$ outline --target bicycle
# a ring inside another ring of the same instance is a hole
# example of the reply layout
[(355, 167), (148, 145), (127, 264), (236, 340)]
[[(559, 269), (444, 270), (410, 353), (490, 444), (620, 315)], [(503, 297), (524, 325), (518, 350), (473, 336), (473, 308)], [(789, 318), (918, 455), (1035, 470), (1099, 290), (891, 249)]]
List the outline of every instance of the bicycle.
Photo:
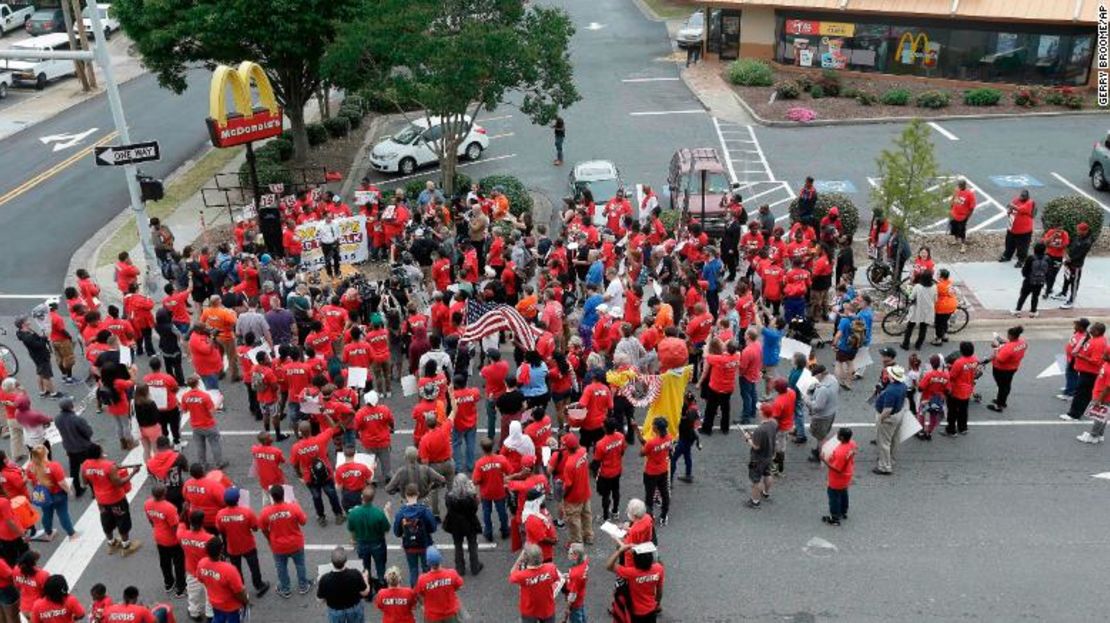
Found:
[[(13, 350), (4, 343), (0, 343), (0, 365), (2, 365), (8, 376), (13, 376), (17, 375), (19, 368), (19, 361)], [(0, 326), (0, 336), (4, 336), (8, 335), (8, 331)]]
[[(883, 318), (881, 325), (883, 332), (893, 337), (903, 336), (908, 327), (907, 318), (910, 306), (907, 298), (892, 295), (883, 302), (890, 304), (893, 299), (901, 299), (894, 301), (893, 308)], [(949, 319), (947, 334), (952, 335), (957, 334), (969, 324), (970, 316), (968, 307), (961, 301)]]

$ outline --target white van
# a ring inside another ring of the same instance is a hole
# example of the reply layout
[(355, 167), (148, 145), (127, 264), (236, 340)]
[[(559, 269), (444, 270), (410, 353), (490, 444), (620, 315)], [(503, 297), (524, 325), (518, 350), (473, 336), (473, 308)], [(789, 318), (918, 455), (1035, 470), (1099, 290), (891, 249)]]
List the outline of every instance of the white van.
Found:
[[(5, 68), (11, 70), (14, 83), (33, 83), (38, 90), (43, 90), (49, 81), (69, 75), (74, 75), (76, 71), (73, 60), (57, 59), (6, 59)], [(14, 50), (29, 51), (62, 51), (71, 50), (67, 33), (53, 33), (34, 37), (13, 43), (10, 48)]]

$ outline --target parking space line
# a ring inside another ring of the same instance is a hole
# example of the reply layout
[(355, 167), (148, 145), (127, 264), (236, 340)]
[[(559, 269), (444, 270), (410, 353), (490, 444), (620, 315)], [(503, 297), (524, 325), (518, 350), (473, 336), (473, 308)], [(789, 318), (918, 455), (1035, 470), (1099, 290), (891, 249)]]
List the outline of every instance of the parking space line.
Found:
[(514, 132), (509, 132), (488, 136), (489, 140), (491, 140), (510, 137), (514, 136)]
[(769, 207), (773, 208), (783, 203), (791, 201), (795, 198), (793, 197), (789, 197), (769, 204), (768, 203)]
[(745, 201), (752, 201), (759, 197), (778, 191), (782, 187), (774, 187), (769, 189), (748, 197), (745, 197)]
[(1094, 197), (1078, 187), (1056, 172), (1051, 172), (1050, 174), (1062, 183), (1074, 191), (1094, 202), (1106, 212), (1110, 213), (1110, 207), (1109, 207)]
[(483, 123), (493, 121), (503, 120), (512, 118), (512, 115), (504, 115), (500, 116), (492, 117), (480, 119), (476, 122)]
[(725, 162), (730, 175), (730, 181), (735, 182), (737, 181), (737, 177), (730, 153), (725, 144), (725, 140), (722, 134), (719, 122), (716, 117), (712, 117), (712, 122), (720, 140), (724, 152)]
[(959, 137), (954, 134), (948, 130), (944, 128), (935, 122), (928, 122), (927, 126), (928, 125), (943, 136), (952, 141), (960, 141)]
[(649, 78), (629, 78), (621, 80), (624, 83), (639, 83), (652, 82), (673, 81), (677, 81), (681, 79), (678, 77), (653, 77)]
[(1003, 213), (997, 214), (991, 217), (985, 221), (973, 227), (968, 230), (970, 232), (976, 232), (980, 231), (990, 225), (1008, 216), (1004, 211)]
[[(348, 544), (304, 544), (304, 550), (309, 551), (325, 551), (330, 552), (339, 547), (343, 547), (350, 550), (351, 546), (348, 542)], [(498, 549), (498, 543), (494, 543), (480, 542), (477, 549), (485, 551)], [(436, 548), (442, 550), (454, 550), (454, 543), (437, 543)], [(396, 551), (402, 550), (402, 544), (387, 544), (387, 550)]]
[[(386, 183), (392, 183), (416, 178), (438, 173), (440, 168), (433, 168), (419, 173), (415, 173), (407, 176), (395, 177), (391, 177), (384, 182)], [(458, 164), (457, 169), (479, 164), (512, 158), (518, 155), (514, 153), (490, 158), (483, 158), (479, 160)]]
[(656, 116), (671, 115), (694, 114), (704, 114), (708, 112), (704, 109), (685, 109), (683, 110), (659, 111), (638, 111), (629, 113), (630, 116)]
[[(767, 160), (752, 126), (746, 126), (752, 142), (759, 156), (761, 162), (769, 179), (775, 182), (775, 178), (770, 168)], [(793, 191), (788, 188), (787, 189), (793, 196)]]

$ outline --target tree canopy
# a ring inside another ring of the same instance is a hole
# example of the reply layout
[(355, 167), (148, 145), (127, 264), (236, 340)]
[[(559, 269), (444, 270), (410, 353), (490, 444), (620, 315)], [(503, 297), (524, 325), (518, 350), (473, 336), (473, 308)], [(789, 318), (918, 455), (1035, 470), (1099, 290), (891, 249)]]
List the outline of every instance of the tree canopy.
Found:
[(908, 237), (911, 231), (918, 230), (946, 212), (945, 200), (952, 190), (943, 180), (930, 137), (931, 131), (921, 119), (913, 119), (893, 142), (892, 148), (883, 150), (876, 161), (880, 182), (871, 190), (872, 205), (882, 209), (889, 220)]

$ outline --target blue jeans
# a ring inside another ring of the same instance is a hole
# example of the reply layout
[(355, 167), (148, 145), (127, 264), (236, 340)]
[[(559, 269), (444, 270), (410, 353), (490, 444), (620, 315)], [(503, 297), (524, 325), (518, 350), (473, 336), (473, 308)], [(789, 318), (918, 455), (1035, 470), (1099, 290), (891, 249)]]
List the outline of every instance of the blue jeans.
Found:
[(684, 461), (684, 474), (686, 478), (690, 478), (692, 470), (692, 448), (694, 443), (693, 439), (688, 439), (679, 438), (675, 446), (674, 451), (671, 457), (671, 467), (670, 471), (672, 480), (676, 473), (675, 469), (680, 455)]
[[(469, 473), (474, 469), (476, 438), (476, 427), (464, 431), (460, 431), (456, 429), (452, 430), (452, 449), (455, 467), (457, 473)], [(465, 441), (465, 464), (463, 458), (463, 453), (460, 451)]]
[(483, 533), (487, 540), (492, 540), (493, 531), (492, 518), (492, 508), (496, 507), (501, 528), (500, 533), (502, 536), (509, 535), (509, 524), (506, 506), (506, 500), (504, 499), (494, 501), (481, 499), (484, 533)]
[(363, 604), (361, 602), (350, 608), (342, 610), (327, 609), (328, 623), (363, 623), (365, 619)]
[(190, 323), (180, 323), (174, 322), (173, 324), (183, 338), (188, 339), (191, 327)]
[(1069, 396), (1074, 396), (1078, 384), (1079, 376), (1072, 363), (1068, 363), (1065, 372), (1065, 386), (1062, 394)]
[(757, 401), (756, 383), (749, 382), (741, 377), (739, 384), (740, 394), (742, 405), (741, 424), (747, 424), (752, 423), (755, 418), (755, 412)]
[(325, 510), (323, 502), (323, 497), (325, 493), (328, 498), (333, 514), (337, 517), (344, 514), (334, 482), (330, 479), (322, 485), (318, 485), (306, 484), (312, 497), (315, 512), (317, 517), (321, 518), (325, 517)]
[(494, 440), (498, 440), (497, 431), (497, 426), (498, 416), (494, 399), (486, 399), (486, 414), (488, 438)]
[(241, 617), (241, 610), (225, 611), (213, 608), (213, 612), (212, 623), (240, 623)]
[(587, 623), (586, 607), (580, 607), (578, 608), (571, 608), (569, 611), (568, 623)]
[(69, 513), (68, 504), (68, 495), (64, 490), (60, 492), (49, 494), (41, 507), (43, 526), (47, 533), (53, 533), (53, 523), (54, 515), (57, 514), (59, 522), (67, 535), (72, 536), (75, 532)]
[(219, 389), (219, 378), (218, 374), (213, 374), (209, 375), (202, 375), (201, 379), (205, 389), (212, 390)]
[(849, 503), (849, 498), (848, 489), (836, 489), (829, 487), (827, 490), (829, 505), (829, 512), (831, 517), (836, 520), (844, 518), (847, 514)]
[(409, 571), (409, 579), (410, 587), (414, 587), (420, 574), (429, 570), (426, 555), (426, 549), (413, 552), (405, 552), (406, 561)]
[(806, 437), (805, 425), (806, 407), (804, 403), (800, 401), (798, 401), (795, 406), (794, 423), (794, 435), (796, 439), (805, 441)]
[(307, 588), (310, 582), (308, 576), (305, 561), (305, 554), (303, 549), (290, 554), (273, 554), (275, 562), (278, 579), (278, 588), (279, 592), (290, 592), (290, 579), (288, 571), (288, 562), (292, 560), (297, 574), (298, 582), (300, 588)]
[(384, 581), (384, 575), (386, 567), (387, 555), (387, 547), (385, 541), (373, 542), (360, 541), (356, 543), (356, 552), (363, 564), (363, 568), (369, 573), (371, 568), (371, 561), (373, 561), (374, 570), (376, 571), (376, 578), (381, 581)]

